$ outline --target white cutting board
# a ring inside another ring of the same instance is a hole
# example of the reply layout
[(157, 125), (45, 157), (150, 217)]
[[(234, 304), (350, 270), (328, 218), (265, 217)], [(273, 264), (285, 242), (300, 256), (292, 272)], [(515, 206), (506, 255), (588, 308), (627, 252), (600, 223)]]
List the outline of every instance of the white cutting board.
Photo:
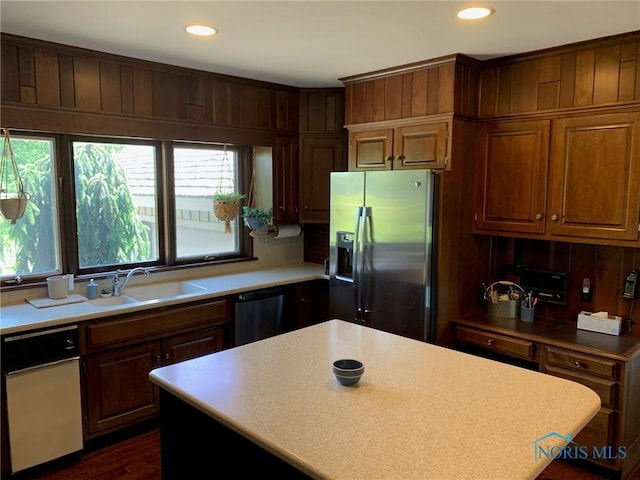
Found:
[(36, 299), (27, 299), (27, 303), (28, 302), (37, 308), (44, 308), (49, 307), (69, 304), (82, 302), (87, 300), (87, 298), (81, 295), (77, 294), (73, 294), (61, 299), (40, 298)]

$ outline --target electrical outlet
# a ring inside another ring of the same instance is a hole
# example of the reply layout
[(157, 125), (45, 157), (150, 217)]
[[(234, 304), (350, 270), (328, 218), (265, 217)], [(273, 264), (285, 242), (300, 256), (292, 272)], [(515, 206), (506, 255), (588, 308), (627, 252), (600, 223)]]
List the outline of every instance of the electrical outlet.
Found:
[(623, 298), (631, 299), (635, 299), (636, 297), (637, 271), (633, 270), (629, 272), (626, 278), (623, 295), (622, 294)]
[(589, 278), (584, 278), (583, 280), (581, 294), (581, 300), (584, 301), (591, 301), (592, 299), (592, 290), (591, 283)]

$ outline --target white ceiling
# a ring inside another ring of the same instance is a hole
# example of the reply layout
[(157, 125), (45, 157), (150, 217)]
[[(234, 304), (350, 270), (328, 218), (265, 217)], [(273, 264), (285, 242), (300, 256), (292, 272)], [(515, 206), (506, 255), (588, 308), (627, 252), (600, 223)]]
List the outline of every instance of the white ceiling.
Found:
[[(485, 4), (495, 8), (495, 14), (486, 19), (464, 24), (454, 16), (458, 8), (472, 2), (458, 1), (223, 1), (60, 1), (0, 0), (1, 28), (3, 32), (185, 67), (302, 87), (322, 87), (341, 86), (340, 78), (403, 64), (459, 53), (483, 59), (529, 51), (616, 34), (640, 30), (640, 1), (550, 1), (488, 0)], [(219, 28), (220, 34), (212, 38), (193, 38), (184, 32), (184, 27), (192, 23), (205, 23)]]

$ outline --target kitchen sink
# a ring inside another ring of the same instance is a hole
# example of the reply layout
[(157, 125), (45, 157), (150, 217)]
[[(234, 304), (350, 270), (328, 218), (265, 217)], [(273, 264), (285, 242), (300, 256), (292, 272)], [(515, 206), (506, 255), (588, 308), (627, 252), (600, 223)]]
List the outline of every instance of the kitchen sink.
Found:
[(188, 282), (180, 281), (172, 282), (126, 287), (123, 291), (127, 296), (139, 301), (144, 301), (168, 298), (183, 295), (201, 293), (206, 292), (205, 288)]
[(121, 295), (122, 296), (117, 296), (101, 297), (96, 299), (88, 300), (87, 303), (92, 306), (98, 308), (103, 308), (108, 307), (125, 305), (129, 304), (138, 303), (138, 300), (127, 296)]

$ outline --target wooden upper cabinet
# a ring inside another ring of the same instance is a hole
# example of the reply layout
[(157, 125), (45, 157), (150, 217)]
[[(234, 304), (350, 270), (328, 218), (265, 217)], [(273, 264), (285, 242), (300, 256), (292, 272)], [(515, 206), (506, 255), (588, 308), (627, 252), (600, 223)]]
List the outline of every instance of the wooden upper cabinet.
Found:
[(273, 160), (273, 205), (274, 221), (276, 224), (297, 223), (299, 220), (299, 211), (298, 207), (299, 197), (298, 183), (299, 179), (298, 150), (298, 136), (277, 136), (275, 143), (275, 154)]
[(479, 129), (478, 153), (479, 157), (477, 165), (474, 223), (474, 230), (490, 230), (500, 232), (544, 233), (547, 185), (548, 153), (550, 122), (546, 120), (534, 121), (500, 122), (481, 125)]
[(330, 189), (330, 172), (346, 170), (345, 140), (343, 135), (303, 135), (301, 138), (300, 185), (301, 223), (329, 223)]
[(479, 62), (463, 55), (458, 54), (450, 56), (396, 67), (342, 79), (345, 84), (345, 120), (349, 133), (349, 170), (434, 169), (450, 169), (450, 159), (453, 116), (457, 114), (474, 118), (477, 114), (477, 91), (479, 83)]
[(392, 166), (393, 154), (393, 129), (349, 132), (349, 171), (370, 170), (390, 170)]
[(637, 240), (640, 217), (640, 112), (606, 115), (598, 115), (561, 119), (555, 122), (552, 138), (551, 159), (552, 167), (549, 233), (558, 235), (583, 236), (608, 239)]
[(481, 125), (479, 129), (479, 147), (476, 177), (475, 211), (473, 226), (475, 233), (513, 234), (554, 240), (623, 245), (638, 241), (640, 224), (640, 112), (575, 116), (550, 120), (522, 121), (500, 121)]
[(450, 147), (449, 134), (450, 121), (435, 121), (377, 130), (354, 131), (349, 134), (349, 171), (414, 169), (435, 168), (442, 169), (447, 167)]
[(424, 124), (400, 127), (396, 128), (394, 132), (394, 148), (393, 169), (444, 168), (448, 161), (448, 144), (449, 122), (434, 122)]

